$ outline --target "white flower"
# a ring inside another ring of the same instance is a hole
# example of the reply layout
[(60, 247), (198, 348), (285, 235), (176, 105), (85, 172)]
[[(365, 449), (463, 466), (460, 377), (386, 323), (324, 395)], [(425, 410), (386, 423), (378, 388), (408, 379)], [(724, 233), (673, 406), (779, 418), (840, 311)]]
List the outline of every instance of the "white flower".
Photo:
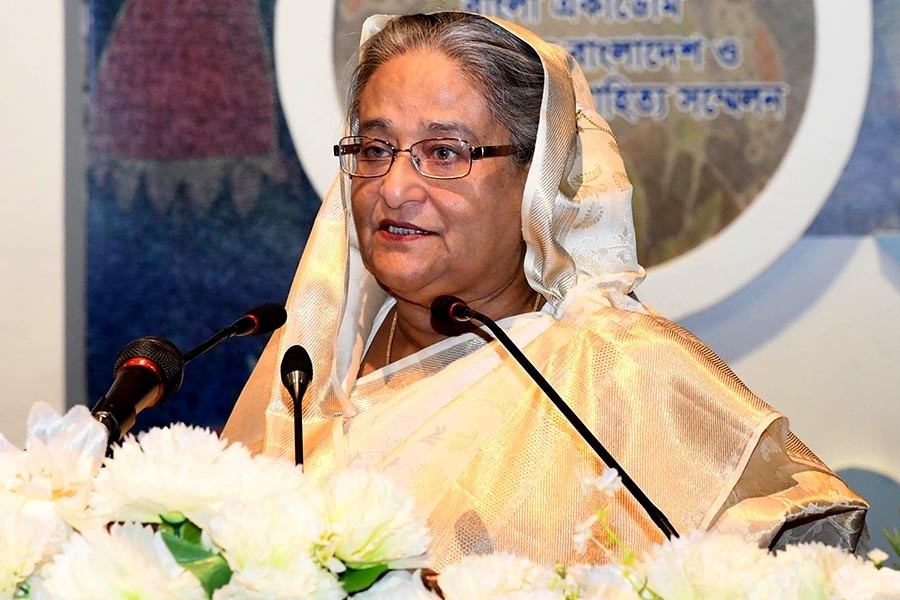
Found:
[(11, 598), (18, 584), (27, 580), (37, 568), (59, 550), (66, 539), (70, 530), (62, 520), (51, 509), (41, 514), (28, 514), (0, 509), (0, 597)]
[(598, 522), (598, 516), (595, 514), (591, 514), (587, 519), (576, 525), (576, 530), (573, 536), (573, 541), (576, 551), (580, 554), (584, 554), (587, 550), (587, 543), (593, 537), (592, 530), (593, 525)]
[(131, 520), (146, 523), (161, 522), (160, 515), (178, 511), (203, 529), (226, 498), (237, 495), (243, 488), (242, 479), (254, 477), (254, 464), (247, 449), (238, 444), (229, 445), (210, 431), (181, 424), (175, 424), (169, 427), (152, 429), (139, 435), (137, 439), (130, 435), (114, 452), (114, 456), (96, 478), (95, 491), (91, 501), (93, 513), (109, 521)]
[(567, 574), (577, 585), (580, 591), (580, 597), (587, 599), (606, 600), (631, 600), (639, 598), (631, 584), (619, 567), (611, 565), (596, 566), (592, 565), (577, 565), (567, 570)]
[(773, 593), (785, 600), (800, 600), (808, 598), (830, 598), (833, 587), (831, 583), (831, 573), (844, 564), (862, 562), (851, 555), (839, 549), (819, 543), (790, 545), (776, 553), (768, 569), (761, 574), (751, 598), (761, 600), (771, 597)]
[(421, 578), (421, 571), (412, 572), (406, 571), (391, 571), (386, 574), (369, 589), (352, 596), (355, 600), (433, 600), (440, 597), (426, 589)]
[(652, 553), (642, 566), (649, 588), (667, 600), (711, 598), (727, 598), (735, 600), (748, 597), (752, 584), (766, 571), (769, 564), (767, 552), (734, 535), (728, 535), (716, 532), (694, 532), (689, 535), (671, 540), (653, 549)]
[(863, 560), (839, 548), (818, 543), (789, 545), (776, 554), (771, 568), (761, 579), (754, 600), (771, 597), (774, 593), (787, 600), (812, 598), (861, 599), (879, 599), (900, 598), (900, 573), (889, 569), (876, 569), (874, 564)]
[(539, 590), (519, 591), (506, 593), (495, 596), (495, 600), (565, 600), (566, 596), (563, 590), (552, 590), (543, 589)]
[(861, 600), (897, 600), (900, 596), (900, 572), (889, 568), (876, 569), (872, 563), (857, 562), (851, 563), (846, 563), (838, 567), (831, 575), (830, 580), (835, 598)]
[(877, 548), (873, 548), (867, 553), (867, 557), (869, 561), (873, 562), (877, 566), (881, 566), (884, 562), (888, 560), (889, 556), (887, 553), (882, 550)]
[(154, 533), (151, 528), (129, 523), (111, 526), (110, 530), (94, 529), (73, 536), (53, 562), (44, 567), (36, 584), (36, 596), (64, 600), (123, 598), (140, 598), (144, 600), (206, 599), (206, 594), (197, 578), (177, 564), (159, 534)]
[(337, 572), (342, 568), (331, 559), (337, 558), (350, 568), (362, 568), (385, 562), (392, 568), (411, 568), (425, 566), (427, 549), (430, 539), (423, 519), (415, 514), (413, 497), (401, 491), (382, 475), (369, 470), (349, 469), (338, 473), (329, 481), (325, 489), (325, 503), (328, 526), (327, 542), (318, 551), (320, 561)]
[(91, 485), (105, 454), (107, 437), (106, 429), (91, 416), (87, 408), (81, 405), (74, 407), (62, 416), (46, 404), (39, 402), (30, 411), (24, 452), (19, 451), (4, 439), (0, 445), (0, 473), (2, 489), (22, 496), (30, 502), (51, 502), (58, 516), (75, 527), (85, 524), (83, 516)]
[(205, 530), (203, 535), (223, 552), (224, 557), (235, 572), (292, 571), (305, 569), (307, 563), (312, 563), (314, 545), (320, 543), (325, 531), (324, 517), (305, 503), (303, 497), (290, 493), (277, 493), (273, 495), (262, 496), (251, 503), (239, 497), (227, 500)]
[(304, 475), (301, 468), (286, 460), (273, 458), (263, 455), (253, 455), (251, 466), (240, 474), (240, 480), (233, 497), (240, 498), (247, 502), (256, 502), (260, 498), (282, 494), (290, 494), (296, 497), (303, 503), (316, 512), (324, 514), (324, 495), (322, 489), (309, 477)]
[(492, 600), (503, 594), (561, 589), (564, 583), (553, 570), (545, 566), (538, 565), (528, 559), (504, 553), (497, 553), (490, 555), (476, 555), (464, 557), (461, 561), (447, 566), (439, 576), (438, 583), (446, 600)]
[(212, 600), (293, 600), (298, 598), (313, 600), (338, 600), (347, 596), (334, 574), (320, 568), (308, 557), (302, 557), (292, 563), (289, 568), (272, 568), (268, 565), (259, 565), (234, 573), (229, 583), (214, 592)]
[(616, 469), (606, 467), (599, 477), (585, 477), (582, 481), (582, 488), (585, 493), (595, 490), (602, 492), (607, 496), (612, 496), (620, 489), (622, 484), (621, 479)]

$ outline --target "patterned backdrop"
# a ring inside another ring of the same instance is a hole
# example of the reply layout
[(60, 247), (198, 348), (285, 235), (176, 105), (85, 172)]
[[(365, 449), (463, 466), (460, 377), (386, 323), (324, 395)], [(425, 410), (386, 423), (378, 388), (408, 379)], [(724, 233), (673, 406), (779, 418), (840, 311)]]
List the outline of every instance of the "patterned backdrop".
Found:
[[(90, 148), (87, 279), (89, 398), (97, 399), (109, 388), (113, 363), (124, 344), (145, 335), (162, 335), (186, 352), (260, 302), (283, 302), (319, 201), (302, 172), (280, 109), (272, 61), (273, 1), (219, 0), (91, 0), (88, 4), (88, 127)], [(184, 386), (172, 402), (140, 415), (137, 430), (177, 419), (220, 428), (266, 340), (238, 337), (186, 366)]]

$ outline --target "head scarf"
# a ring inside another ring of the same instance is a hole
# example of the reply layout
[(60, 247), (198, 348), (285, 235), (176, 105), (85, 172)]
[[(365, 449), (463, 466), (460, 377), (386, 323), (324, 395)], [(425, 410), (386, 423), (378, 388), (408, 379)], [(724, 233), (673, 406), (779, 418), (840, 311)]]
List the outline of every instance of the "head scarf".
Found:
[[(596, 112), (589, 86), (578, 64), (566, 51), (513, 24), (490, 17), (491, 21), (522, 39), (536, 51), (544, 68), (543, 96), (534, 154), (525, 184), (521, 207), (522, 233), (527, 248), (523, 267), (530, 286), (544, 297), (557, 317), (563, 316), (575, 289), (593, 291), (594, 300), (618, 308), (643, 311), (644, 307), (628, 295), (645, 275), (637, 260), (631, 204), (632, 189), (615, 138), (606, 121)], [(268, 398), (265, 451), (276, 454), (292, 446), (285, 423), (293, 418), (291, 403), (282, 387), (276, 361), (295, 343), (308, 349), (314, 365), (325, 367), (328, 373), (316, 373), (309, 387), (304, 418), (321, 418), (352, 410), (348, 400), (376, 315), (389, 297), (363, 265), (349, 208), (350, 178), (340, 173), (323, 201), (287, 299), (288, 322), (273, 338), (242, 395)], [(394, 16), (376, 15), (364, 21), (361, 44), (378, 33)]]

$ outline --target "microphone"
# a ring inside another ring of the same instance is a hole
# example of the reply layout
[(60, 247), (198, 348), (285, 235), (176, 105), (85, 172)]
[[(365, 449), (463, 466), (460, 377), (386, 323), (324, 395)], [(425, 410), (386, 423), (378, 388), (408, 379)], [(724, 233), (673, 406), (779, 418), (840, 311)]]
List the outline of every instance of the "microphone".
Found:
[(184, 365), (203, 354), (222, 341), (231, 337), (249, 335), (261, 335), (269, 333), (280, 327), (285, 323), (287, 316), (284, 306), (274, 303), (266, 303), (249, 310), (244, 316), (237, 320), (228, 327), (220, 331), (193, 349), (183, 355)]
[(301, 345), (293, 345), (284, 354), (281, 365), (281, 373), (282, 383), (292, 398), (294, 409), (294, 432), (295, 464), (303, 466), (302, 399), (313, 376), (312, 362), (307, 351)]
[(172, 396), (180, 388), (183, 378), (183, 362), (181, 353), (173, 343), (163, 337), (144, 337), (130, 343), (121, 352), (114, 366), (114, 380), (109, 390), (96, 404), (90, 413), (107, 428), (109, 442), (120, 440), (134, 424), (138, 413), (147, 408), (155, 406)]
[(562, 413), (569, 422), (607, 466), (617, 470), (623, 484), (641, 505), (650, 518), (668, 539), (680, 537), (663, 512), (657, 507), (652, 502), (561, 397), (501, 328), (490, 318), (472, 309), (462, 300), (453, 296), (444, 295), (436, 298), (430, 306), (432, 318), (436, 321), (441, 322), (463, 323), (472, 320), (484, 324), (509, 352)]

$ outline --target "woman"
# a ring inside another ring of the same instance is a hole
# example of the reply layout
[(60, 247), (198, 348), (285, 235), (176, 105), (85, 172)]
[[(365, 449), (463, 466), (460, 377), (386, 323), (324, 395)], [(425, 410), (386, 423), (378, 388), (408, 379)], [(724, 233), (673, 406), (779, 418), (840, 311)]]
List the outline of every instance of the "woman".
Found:
[[(335, 148), (343, 173), (324, 201), (288, 299), (289, 322), (268, 345), (224, 432), (268, 454), (292, 457), (293, 415), (277, 374), (281, 355), (294, 343), (307, 347), (317, 371), (303, 408), (305, 470), (320, 479), (347, 465), (375, 466), (414, 494), (432, 527), (434, 564), (438, 568), (466, 554), (505, 550), (545, 561), (574, 562), (573, 531), (601, 500), (578, 489), (581, 478), (599, 474), (604, 466), (503, 349), (478, 330), (454, 336), (431, 322), (428, 307), (435, 296), (452, 293), (499, 322), (680, 532), (700, 528), (736, 531), (764, 546), (811, 537), (854, 549), (863, 528), (866, 505), (788, 431), (786, 419), (750, 393), (712, 352), (688, 333), (645, 308), (631, 293), (644, 274), (636, 261), (629, 184), (612, 132), (593, 108), (590, 91), (576, 63), (564, 51), (513, 25), (460, 12), (394, 18), (373, 16), (365, 23), (360, 62), (350, 86), (348, 134)], [(620, 490), (611, 500), (610, 523), (631, 550), (640, 550), (664, 538), (630, 494)]]

